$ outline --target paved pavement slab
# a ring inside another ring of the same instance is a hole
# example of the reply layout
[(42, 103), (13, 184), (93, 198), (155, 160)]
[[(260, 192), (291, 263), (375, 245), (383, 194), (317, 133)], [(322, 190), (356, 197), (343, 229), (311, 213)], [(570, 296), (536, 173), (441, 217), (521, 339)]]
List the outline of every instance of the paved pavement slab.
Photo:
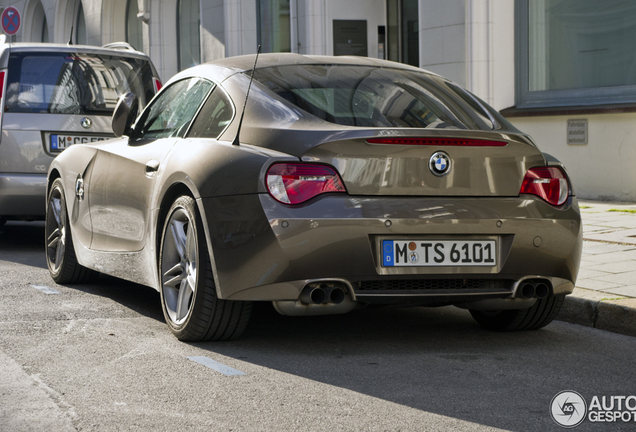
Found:
[(580, 270), (574, 293), (567, 297), (565, 305), (558, 318), (564, 321), (628, 335), (636, 336), (636, 203), (614, 202), (604, 202), (579, 200), (583, 222), (583, 251)]

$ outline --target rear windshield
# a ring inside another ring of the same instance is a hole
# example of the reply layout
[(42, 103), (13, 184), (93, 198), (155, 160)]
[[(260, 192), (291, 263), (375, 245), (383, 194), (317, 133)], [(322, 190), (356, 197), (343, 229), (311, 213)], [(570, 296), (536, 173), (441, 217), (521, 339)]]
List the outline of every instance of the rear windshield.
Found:
[(10, 57), (5, 112), (26, 113), (85, 114), (111, 115), (120, 95), (129, 92), (136, 94), (142, 107), (154, 96), (153, 73), (148, 61), (140, 59), (106, 55), (71, 53), (28, 53), (12, 53)]
[(254, 78), (279, 96), (317, 117), (329, 122), (341, 125), (367, 127), (423, 128), (488, 130), (505, 128), (515, 130), (500, 114), (473, 95), (441, 77), (423, 72), (397, 69), (346, 65), (293, 65), (262, 68), (255, 71)]

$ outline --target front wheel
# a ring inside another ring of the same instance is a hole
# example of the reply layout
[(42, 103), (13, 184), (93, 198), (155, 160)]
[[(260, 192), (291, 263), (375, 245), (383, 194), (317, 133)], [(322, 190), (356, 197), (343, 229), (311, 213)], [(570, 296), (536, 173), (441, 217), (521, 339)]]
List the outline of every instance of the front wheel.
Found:
[(179, 340), (188, 341), (228, 340), (239, 337), (248, 323), (252, 306), (252, 302), (232, 301), (218, 299), (213, 275), (201, 220), (198, 213), (194, 199), (188, 196), (181, 196), (174, 202), (169, 211), (163, 230), (160, 253), (161, 300), (165, 319), (172, 332)]
[(98, 273), (79, 264), (75, 254), (62, 181), (58, 178), (52, 184), (47, 198), (45, 226), (46, 240), (46, 261), (52, 279), (59, 284), (87, 283), (95, 279)]
[(492, 311), (470, 310), (471, 315), (481, 326), (489, 330), (496, 331), (510, 331), (535, 330), (543, 327), (552, 322), (562, 307), (566, 295), (558, 295), (537, 300), (532, 307), (525, 309), (512, 310)]

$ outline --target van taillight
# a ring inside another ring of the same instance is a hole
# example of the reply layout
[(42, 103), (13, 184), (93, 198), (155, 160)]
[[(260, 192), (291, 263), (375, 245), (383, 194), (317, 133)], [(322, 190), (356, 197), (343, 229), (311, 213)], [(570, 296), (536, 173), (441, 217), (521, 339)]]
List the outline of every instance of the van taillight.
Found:
[(153, 84), (155, 92), (155, 94), (162, 88), (162, 84), (160, 80), (157, 78), (153, 78)]
[(532, 168), (526, 172), (521, 188), (520, 193), (537, 195), (552, 205), (559, 206), (566, 202), (571, 190), (567, 177), (561, 168), (557, 167), (540, 167)]
[(3, 96), (4, 85), (5, 79), (6, 71), (0, 71), (0, 100)]
[(3, 114), (5, 110), (4, 91), (6, 74), (6, 70), (2, 70), (4, 71), (0, 71), (0, 125), (2, 124), (2, 120)]

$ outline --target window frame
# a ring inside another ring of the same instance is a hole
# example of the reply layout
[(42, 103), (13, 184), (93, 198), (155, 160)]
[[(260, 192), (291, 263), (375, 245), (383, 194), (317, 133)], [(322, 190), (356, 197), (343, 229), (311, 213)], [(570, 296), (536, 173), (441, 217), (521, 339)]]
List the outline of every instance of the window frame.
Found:
[(560, 90), (529, 91), (529, 0), (516, 0), (515, 7), (515, 23), (516, 102), (516, 109), (523, 109), (599, 105), (636, 104), (636, 85), (630, 85), (606, 87), (583, 88)]

